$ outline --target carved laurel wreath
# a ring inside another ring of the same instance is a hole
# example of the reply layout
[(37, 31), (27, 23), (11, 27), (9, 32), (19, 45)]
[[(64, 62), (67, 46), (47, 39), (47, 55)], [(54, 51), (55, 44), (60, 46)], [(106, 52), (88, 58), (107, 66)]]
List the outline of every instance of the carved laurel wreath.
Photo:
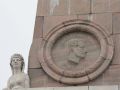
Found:
[[(40, 62), (42, 66), (42, 67), (46, 73), (54, 79), (60, 82), (67, 84), (79, 84), (83, 83), (88, 82), (94, 79), (104, 72), (107, 68), (109, 65), (112, 59), (114, 51), (114, 46), (112, 38), (110, 38), (103, 28), (102, 28), (94, 23), (89, 21), (73, 20), (68, 21), (64, 22), (59, 25), (58, 25), (51, 30), (42, 42), (42, 47), (39, 53)], [(100, 45), (101, 51), (100, 49), (100, 54), (96, 61), (97, 62), (95, 62), (84, 70), (79, 71), (79, 70), (74, 72), (72, 71), (67, 71), (60, 68), (56, 65), (52, 59), (51, 52), (51, 50), (53, 46), (55, 41), (62, 36), (68, 33), (76, 32), (80, 31), (90, 33), (90, 34), (95, 36), (98, 41)]]

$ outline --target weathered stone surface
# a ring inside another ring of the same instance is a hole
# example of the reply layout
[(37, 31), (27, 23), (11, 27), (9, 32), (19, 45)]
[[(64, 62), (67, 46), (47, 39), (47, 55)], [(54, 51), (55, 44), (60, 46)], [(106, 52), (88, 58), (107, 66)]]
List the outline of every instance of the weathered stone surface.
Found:
[(119, 26), (120, 20), (120, 13), (114, 13), (113, 16), (113, 33), (116, 34), (120, 33), (120, 24)]
[(110, 12), (108, 13), (112, 12), (110, 13), (115, 12), (120, 12), (120, 6), (119, 8), (120, 4), (120, 0), (92, 0), (91, 9), (92, 9), (92, 13), (105, 13)]
[[(29, 69), (29, 71), (28, 71), (30, 75), (29, 74), (30, 78), (31, 79), (40, 78), (38, 77), (40, 76), (44, 77), (45, 76), (45, 72), (40, 68), (35, 68), (37, 69)], [(42, 78), (41, 77), (41, 79), (42, 79)], [(38, 79), (36, 79), (36, 80), (37, 80)]]
[(106, 70), (105, 74), (104, 72), (104, 77), (103, 81), (104, 85), (113, 85), (120, 84), (120, 80), (119, 75), (120, 77), (120, 71), (119, 73), (120, 69), (120, 65), (112, 65), (107, 69), (109, 70)]
[(103, 73), (110, 62), (108, 61), (110, 60), (105, 60), (103, 64), (102, 64), (100, 68), (97, 68), (99, 69), (89, 75), (88, 76), (90, 80), (94, 79), (99, 75), (101, 74), (99, 73)]
[(57, 82), (46, 74), (43, 69), (37, 68), (39, 69), (29, 69), (28, 73), (29, 71), (30, 80), (31, 80), (30, 84), (32, 88), (35, 87), (58, 87), (67, 86), (61, 83)]
[(44, 37), (48, 34), (49, 30), (50, 32), (52, 28), (55, 28), (53, 27), (65, 21), (67, 21), (73, 19), (77, 19), (77, 16), (75, 15), (71, 16), (51, 16), (45, 17), (44, 21), (45, 19), (44, 23), (43, 36)]
[[(110, 10), (110, 0), (91, 0), (91, 9), (92, 13), (103, 13), (111, 11)], [(114, 0), (112, 0), (112, 1), (113, 1)]]
[(86, 14), (90, 13), (90, 0), (67, 0), (69, 1), (68, 4), (68, 11), (69, 15), (73, 15), (74, 14), (76, 15), (79, 14), (77, 15), (82, 14)]
[(113, 36), (113, 37), (115, 45), (115, 51), (112, 64), (115, 65), (120, 65), (120, 34), (116, 34), (114, 35)]
[[(118, 84), (119, 82), (119, 75), (120, 77), (119, 73), (120, 75), (119, 70), (120, 66), (111, 66), (99, 80), (99, 78), (94, 81), (93, 80), (91, 84), (91, 82), (87, 85), (103, 85)], [(54, 86), (55, 85), (56, 86), (56, 83), (58, 82), (56, 82), (50, 78), (48, 79), (48, 77), (44, 78), (42, 78), (46, 76), (43, 74), (41, 77), (40, 74), (44, 73), (42, 72), (41, 72), (37, 70), (36, 69), (36, 73), (35, 71), (34, 73), (35, 69), (33, 69), (32, 74), (28, 73), (30, 74), (28, 75), (33, 75), (32, 78), (36, 80), (35, 81), (31, 80), (31, 81), (35, 82), (31, 84), (34, 85), (31, 87), (37, 87), (44, 86), (43, 84), (44, 80), (50, 80), (48, 81), (50, 82), (45, 84), (46, 87), (46, 85), (49, 86)], [(40, 79), (40, 76), (42, 80), (42, 84), (41, 85), (41, 80), (37, 80)], [(61, 86), (58, 84), (57, 86)], [(34, 75), (35, 73), (37, 75)], [(54, 83), (55, 84), (52, 83), (53, 81)], [(114, 80), (113, 78), (114, 76)]]
[[(120, 0), (110, 0), (110, 7), (111, 12), (120, 12)], [(109, 0), (108, 0), (108, 1), (109, 1)]]
[(38, 0), (38, 7), (37, 12), (37, 16), (42, 16), (55, 15), (68, 15), (68, 7), (67, 3), (68, 5), (67, 0)]
[(90, 16), (89, 18), (89, 15), (71, 15), (69, 16), (49, 16), (45, 17), (44, 22), (43, 33), (43, 37), (44, 37), (50, 32), (52, 28), (55, 28), (53, 27), (65, 21), (76, 19), (87, 20), (89, 20)]
[(85, 20), (89, 20), (89, 15), (87, 14), (85, 15), (77, 15), (77, 19)]
[(104, 30), (105, 31), (110, 35), (111, 33), (112, 35), (112, 14), (108, 14), (104, 13), (102, 14), (92, 14), (90, 20), (102, 27)]
[(37, 13), (36, 17), (37, 16), (47, 16), (48, 14), (48, 5), (47, 0), (38, 0)]
[(43, 29), (44, 21), (44, 17), (42, 16), (38, 16), (40, 17), (36, 17), (35, 25), (34, 30), (34, 34), (33, 39), (40, 38), (44, 37), (43, 36)]
[(67, 1), (69, 0), (47, 0), (49, 4), (49, 6), (48, 11), (49, 15), (68, 15), (68, 5)]
[(38, 56), (38, 50), (39, 50), (41, 46), (42, 38), (36, 38), (38, 39), (34, 39), (31, 46), (29, 54), (29, 57), (28, 68), (40, 68), (41, 67), (40, 63), (38, 59), (39, 59)]
[(31, 79), (30, 86), (33, 87), (42, 87), (43, 86), (44, 87), (46, 83), (45, 84), (47, 77), (48, 76), (46, 76), (44, 71), (42, 69), (38, 68), (39, 69), (29, 69), (28, 74), (29, 72), (30, 81)]
[(118, 86), (116, 85), (114, 86), (89, 86), (89, 90), (118, 90)]
[(72, 14), (77, 15), (83, 14), (96, 13), (107, 13), (120, 12), (120, 0), (38, 0), (38, 3), (37, 16), (42, 16), (57, 15), (74, 15)]
[(54, 0), (56, 1), (52, 0), (38, 0), (38, 3), (37, 16), (41, 16), (56, 15), (71, 15), (76, 14), (74, 15), (81, 14), (86, 14), (90, 13), (90, 0)]
[(93, 80), (88, 83), (84, 84), (86, 85), (90, 86), (89, 85), (93, 86), (94, 85), (98, 86), (99, 85), (104, 85), (103, 78), (104, 80), (104, 74), (101, 74), (100, 76)]
[(92, 80), (89, 84), (88, 82), (88, 85), (113, 85), (120, 84), (120, 80), (119, 75), (120, 77), (119, 69), (120, 71), (120, 65), (111, 65), (102, 75), (93, 81)]

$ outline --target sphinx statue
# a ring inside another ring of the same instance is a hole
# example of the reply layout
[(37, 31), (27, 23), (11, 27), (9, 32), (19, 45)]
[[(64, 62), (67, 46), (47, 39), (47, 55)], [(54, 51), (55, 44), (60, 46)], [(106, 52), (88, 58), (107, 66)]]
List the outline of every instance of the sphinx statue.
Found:
[(12, 75), (9, 79), (7, 84), (7, 88), (2, 89), (4, 90), (13, 90), (25, 88), (29, 88), (29, 76), (28, 75), (24, 73), (24, 66), (25, 66), (23, 57), (19, 54), (15, 54), (11, 56), (10, 64), (12, 72)]

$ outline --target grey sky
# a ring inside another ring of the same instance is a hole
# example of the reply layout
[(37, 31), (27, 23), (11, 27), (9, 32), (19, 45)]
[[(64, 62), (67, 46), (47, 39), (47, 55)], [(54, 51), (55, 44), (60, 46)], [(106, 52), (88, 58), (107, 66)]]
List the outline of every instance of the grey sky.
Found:
[(6, 87), (7, 81), (11, 74), (11, 72), (9, 64), (10, 60), (10, 56), (15, 53), (21, 53), (25, 59), (26, 67), (25, 73), (27, 70), (27, 65), (28, 57), (30, 46), (32, 42), (32, 38), (34, 29), (35, 17), (36, 16), (37, 0), (0, 0), (0, 90), (2, 90), (3, 87)]

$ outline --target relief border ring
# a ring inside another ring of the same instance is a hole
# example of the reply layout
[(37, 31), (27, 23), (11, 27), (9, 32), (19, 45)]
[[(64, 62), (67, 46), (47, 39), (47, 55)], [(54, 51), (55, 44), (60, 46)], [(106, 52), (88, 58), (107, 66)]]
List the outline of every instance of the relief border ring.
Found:
[[(102, 28), (97, 25), (93, 23), (79, 20), (71, 20), (73, 21), (68, 21), (61, 24), (57, 26), (48, 34), (43, 42), (43, 48), (40, 52), (41, 55), (40, 55), (42, 59), (41, 58), (40, 62), (43, 68), (50, 76), (56, 80), (64, 83), (71, 84), (70, 80), (71, 82), (75, 84), (87, 82), (91, 79), (91, 80), (93, 79), (102, 73), (108, 66), (112, 59), (114, 48), (113, 44), (112, 39), (108, 37), (108, 35), (104, 32)], [(96, 36), (96, 37), (99, 41), (101, 45), (101, 52), (100, 56), (97, 61), (98, 62), (95, 62), (93, 66), (89, 67), (85, 72), (77, 72), (73, 73), (68, 71), (65, 71), (60, 68), (57, 67), (54, 63), (50, 55), (51, 50), (50, 50), (52, 46), (53, 42), (54, 41), (60, 36), (67, 32), (70, 32), (70, 29), (72, 32), (72, 28), (71, 30), (70, 27), (75, 28), (80, 28), (80, 30), (86, 30), (84, 31), (92, 34)], [(107, 62), (106, 66), (103, 66), (106, 68), (102, 68), (102, 66)], [(93, 77), (91, 76), (94, 75)], [(110, 50), (110, 54), (109, 52)], [(52, 72), (52, 76), (51, 74)], [(98, 74), (95, 74), (96, 73)]]

